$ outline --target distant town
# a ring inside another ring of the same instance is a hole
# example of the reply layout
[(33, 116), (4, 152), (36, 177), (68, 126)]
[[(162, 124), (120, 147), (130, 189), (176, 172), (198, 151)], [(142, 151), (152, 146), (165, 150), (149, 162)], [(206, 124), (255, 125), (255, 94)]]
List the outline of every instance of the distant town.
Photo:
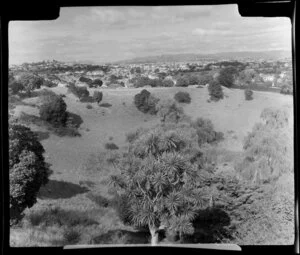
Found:
[(204, 59), (200, 61), (178, 62), (133, 63), (120, 63), (100, 65), (75, 63), (70, 63), (53, 60), (49, 60), (35, 63), (25, 63), (21, 65), (12, 65), (9, 72), (13, 75), (24, 73), (31, 73), (32, 75), (41, 77), (46, 81), (51, 82), (59, 86), (64, 86), (71, 82), (80, 85), (88, 85), (93, 88), (93, 80), (98, 80), (98, 86), (105, 88), (120, 88), (143, 87), (147, 86), (154, 87), (170, 87), (174, 86), (205, 85), (222, 69), (227, 68), (227, 70), (233, 77), (234, 82), (231, 87), (236, 88), (244, 88), (249, 87), (255, 90), (263, 90), (280, 91), (283, 93), (292, 93), (292, 63), (290, 58), (285, 58), (278, 60), (269, 60), (263, 59), (253, 60), (249, 59), (241, 60), (234, 60), (222, 59), (216, 60)]

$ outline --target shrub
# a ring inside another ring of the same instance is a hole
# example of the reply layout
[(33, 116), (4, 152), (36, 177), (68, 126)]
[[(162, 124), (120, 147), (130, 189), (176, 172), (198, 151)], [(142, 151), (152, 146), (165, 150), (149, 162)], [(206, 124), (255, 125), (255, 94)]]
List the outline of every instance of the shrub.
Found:
[(180, 103), (189, 103), (191, 102), (191, 98), (189, 94), (190, 93), (184, 92), (177, 92), (174, 97), (175, 100)]
[(150, 92), (144, 89), (139, 93), (135, 95), (134, 99), (134, 103), (138, 109), (139, 110), (143, 112), (143, 113), (156, 114), (157, 110), (156, 111), (156, 106), (159, 100), (159, 99), (153, 96), (152, 96)]
[(9, 127), (9, 176), (10, 192), (9, 196), (10, 202), (10, 224), (16, 224), (23, 216), (23, 212), (27, 207), (30, 208), (36, 203), (37, 194), (41, 186), (46, 184), (48, 182), (48, 178), (50, 171), (44, 159), (43, 152), (44, 154), (44, 148), (38, 140), (36, 135), (27, 127), (20, 125), (11, 123)]
[(85, 83), (89, 84), (92, 83), (92, 79), (84, 77), (85, 76), (81, 76), (79, 79), (79, 81)]
[(172, 122), (177, 123), (187, 118), (187, 117), (184, 113), (183, 108), (179, 106), (178, 105), (174, 100), (166, 100), (159, 102), (156, 108), (157, 109), (157, 113), (160, 118), (161, 122)]
[(234, 76), (236, 73), (236, 69), (233, 67), (228, 67), (221, 69), (221, 70), (217, 79), (218, 79), (218, 81), (221, 85), (229, 88), (233, 86), (234, 82)]
[(12, 94), (14, 95), (18, 93), (23, 90), (24, 90), (24, 86), (21, 83), (14, 80), (13, 82), (9, 83), (9, 88)]
[(282, 87), (280, 91), (281, 94), (292, 95), (293, 95), (293, 87), (291, 86), (286, 85), (282, 86)]
[(117, 150), (120, 148), (114, 143), (106, 143), (105, 145), (105, 149), (110, 150)]
[(245, 96), (245, 100), (252, 100), (253, 98), (253, 91), (249, 89), (245, 89), (244, 92)]
[(63, 233), (63, 238), (65, 243), (68, 244), (75, 244), (79, 242), (80, 240), (81, 235), (78, 231), (71, 228), (72, 229), (65, 229)]
[(88, 84), (90, 88), (94, 88), (101, 87), (103, 84), (102, 80), (98, 79), (96, 79), (92, 81), (88, 83)]
[(288, 117), (282, 109), (277, 110), (268, 108), (263, 110), (261, 117), (264, 121), (264, 123), (258, 123), (254, 125), (252, 132), (248, 134), (244, 141), (244, 156), (241, 162), (236, 165), (236, 170), (247, 180), (257, 183), (271, 182), (279, 178), (284, 173), (291, 173), (293, 166), (293, 140), (292, 132), (287, 128), (288, 124)]
[(89, 92), (86, 87), (81, 87), (75, 86), (75, 84), (74, 83), (70, 83), (69, 85), (68, 83), (68, 91), (72, 93), (77, 97), (80, 99), (84, 97), (88, 97), (89, 96)]
[(88, 104), (86, 106), (87, 109), (92, 109), (94, 107), (92, 105)]
[(170, 79), (164, 79), (162, 83), (162, 86), (165, 87), (173, 87), (174, 86), (174, 82)]
[(191, 75), (188, 77), (189, 81), (190, 86), (191, 85), (195, 85), (199, 84), (199, 77), (195, 75), (191, 74), (193, 75)]
[(44, 86), (49, 87), (50, 88), (58, 86), (57, 85), (57, 84), (52, 82), (49, 80), (44, 80), (43, 85)]
[(98, 91), (94, 91), (93, 97), (94, 99), (98, 104), (102, 101), (103, 97), (103, 93)]
[(211, 120), (203, 118), (197, 118), (195, 121), (191, 122), (191, 126), (196, 129), (197, 134), (198, 138), (198, 142), (199, 146), (200, 146), (205, 143), (210, 143), (218, 141), (222, 139), (223, 139), (223, 133), (221, 132), (216, 132), (212, 123)]
[(39, 89), (42, 85), (44, 81), (44, 79), (36, 75), (34, 75), (30, 73), (26, 73), (26, 74), (21, 75), (18, 80), (25, 88), (25, 90), (30, 91), (37, 89)]
[(219, 101), (217, 100), (223, 99), (224, 96), (222, 88), (219, 82), (217, 81), (213, 81), (209, 84), (208, 89), (210, 97), (210, 99), (214, 101)]
[(108, 103), (103, 103), (98, 106), (108, 108), (112, 106), (112, 104)]
[(189, 85), (189, 81), (188, 78), (184, 77), (181, 77), (177, 80), (176, 85), (176, 86), (183, 87), (187, 87)]
[(66, 122), (68, 115), (66, 111), (67, 107), (66, 103), (64, 101), (61, 97), (56, 95), (54, 95), (46, 97), (45, 101), (41, 106), (39, 111), (41, 119), (42, 119), (56, 126), (64, 126)]
[(84, 96), (80, 98), (80, 102), (87, 103), (93, 103), (94, 102), (94, 98), (90, 96)]

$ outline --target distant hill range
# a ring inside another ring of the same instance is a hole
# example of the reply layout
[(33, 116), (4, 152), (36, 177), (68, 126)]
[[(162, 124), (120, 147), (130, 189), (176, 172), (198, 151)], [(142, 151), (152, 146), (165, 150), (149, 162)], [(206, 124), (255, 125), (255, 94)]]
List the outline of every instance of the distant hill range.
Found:
[(275, 60), (287, 58), (292, 58), (292, 51), (282, 51), (276, 50), (278, 51), (254, 51), (232, 52), (225, 52), (210, 54), (195, 54), (191, 53), (183, 54), (168, 54), (157, 56), (138, 57), (136, 58), (125, 60), (114, 62), (120, 64), (151, 63), (174, 62), (191, 62), (205, 60), (217, 61), (218, 60), (240, 60), (253, 59), (257, 60), (261, 59), (270, 60)]

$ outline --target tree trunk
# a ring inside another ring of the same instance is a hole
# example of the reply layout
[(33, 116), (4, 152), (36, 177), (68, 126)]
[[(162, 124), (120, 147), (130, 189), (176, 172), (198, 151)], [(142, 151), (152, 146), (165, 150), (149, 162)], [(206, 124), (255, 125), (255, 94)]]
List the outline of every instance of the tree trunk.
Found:
[(151, 245), (154, 246), (158, 244), (158, 231), (157, 231), (158, 229), (154, 227), (150, 227), (149, 225), (149, 229), (151, 234)]

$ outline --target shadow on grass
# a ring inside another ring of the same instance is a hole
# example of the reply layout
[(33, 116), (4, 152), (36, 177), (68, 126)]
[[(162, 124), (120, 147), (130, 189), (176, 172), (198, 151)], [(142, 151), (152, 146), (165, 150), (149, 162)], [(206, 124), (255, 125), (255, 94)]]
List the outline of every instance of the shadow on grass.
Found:
[(22, 113), (19, 118), (19, 121), (23, 124), (33, 124), (39, 127), (43, 127), (44, 128), (48, 131), (60, 137), (67, 136), (72, 137), (81, 136), (77, 129), (83, 122), (82, 118), (78, 115), (73, 113), (68, 113), (69, 115), (69, 122), (67, 126), (54, 126), (50, 123), (41, 119), (40, 117), (22, 112)]
[(69, 228), (79, 226), (83, 226), (98, 225), (98, 222), (94, 220), (87, 216), (85, 212), (83, 212), (72, 210), (67, 210), (56, 207), (49, 207), (38, 211), (34, 211), (29, 213), (25, 217), (29, 222), (31, 226), (37, 226), (41, 225), (48, 226), (65, 226)]
[(68, 112), (68, 121), (70, 121), (71, 125), (74, 127), (79, 128), (80, 126), (83, 122), (83, 121), (80, 115), (78, 115), (74, 113)]
[(224, 237), (225, 239), (230, 238), (230, 234), (227, 228), (230, 224), (230, 218), (228, 214), (223, 210), (219, 208), (210, 208), (212, 209), (201, 210), (196, 218), (193, 222), (193, 226), (195, 230), (193, 235), (188, 235), (184, 236), (184, 243), (216, 243), (220, 242)]
[(106, 233), (95, 237), (90, 240), (90, 244), (148, 244), (150, 239), (150, 235), (149, 232), (137, 232), (125, 230), (118, 229), (116, 230), (110, 230)]
[(85, 187), (83, 187), (77, 184), (72, 183), (63, 181), (52, 180), (48, 180), (50, 181), (44, 186), (40, 189), (38, 196), (41, 199), (55, 199), (66, 198), (70, 198), (77, 195), (77, 194), (81, 194), (89, 191), (90, 190)]
[(45, 131), (47, 132), (39, 131), (35, 131), (35, 135), (36, 134), (39, 141), (45, 140), (49, 138), (50, 137), (49, 132)]
[(98, 105), (101, 107), (103, 107), (108, 108), (112, 106), (112, 104), (108, 103), (102, 103)]

